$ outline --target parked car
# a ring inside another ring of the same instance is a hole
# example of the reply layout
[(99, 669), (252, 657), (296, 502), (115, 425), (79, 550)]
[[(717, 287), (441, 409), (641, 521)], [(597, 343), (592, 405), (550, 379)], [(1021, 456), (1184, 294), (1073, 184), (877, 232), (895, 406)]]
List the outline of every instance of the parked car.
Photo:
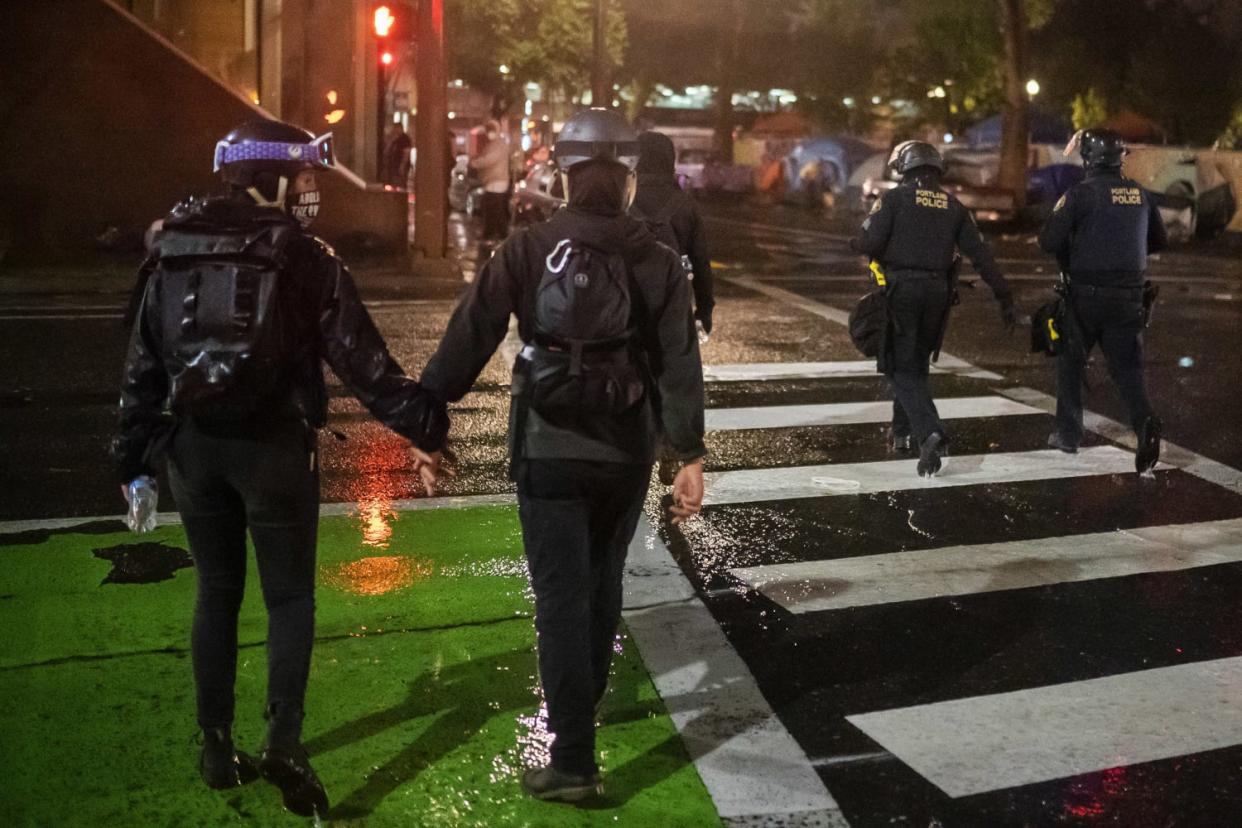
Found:
[(512, 215), (514, 224), (519, 226), (536, 223), (547, 219), (564, 205), (564, 200), (559, 176), (554, 165), (549, 162), (533, 164), (526, 176), (516, 183), (512, 203)]

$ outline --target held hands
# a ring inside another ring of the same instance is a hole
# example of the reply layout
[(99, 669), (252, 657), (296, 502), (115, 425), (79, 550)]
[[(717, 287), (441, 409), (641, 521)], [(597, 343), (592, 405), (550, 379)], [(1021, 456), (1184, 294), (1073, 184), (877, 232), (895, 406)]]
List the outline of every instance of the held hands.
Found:
[(447, 447), (441, 451), (427, 452), (415, 446), (411, 446), (411, 452), (414, 461), (413, 468), (422, 483), (428, 497), (434, 496), (436, 492), (436, 485), (441, 475), (454, 476), (455, 472), (448, 468), (442, 467), (442, 461), (446, 459), (451, 463), (455, 460), (455, 456)]
[(701, 458), (681, 467), (672, 483), (672, 502), (668, 509), (671, 522), (675, 525), (683, 523), (698, 514), (701, 509), (704, 492), (703, 465)]

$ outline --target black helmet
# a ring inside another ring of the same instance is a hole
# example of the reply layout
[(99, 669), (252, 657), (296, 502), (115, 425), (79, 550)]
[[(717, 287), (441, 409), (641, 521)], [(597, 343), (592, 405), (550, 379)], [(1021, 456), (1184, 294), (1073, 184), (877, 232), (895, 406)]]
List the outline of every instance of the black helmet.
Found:
[(632, 170), (636, 168), (640, 153), (637, 133), (622, 116), (615, 112), (600, 108), (594, 108), (577, 113), (566, 122), (554, 147), (553, 154), (558, 167), (565, 172), (575, 165), (591, 160), (602, 159), (622, 164)]
[(280, 177), (290, 181), (300, 172), (309, 169), (328, 168), (335, 164), (331, 132), (317, 138), (312, 133), (290, 124), (273, 120), (253, 120), (238, 126), (216, 144), (214, 159), (214, 169), (224, 181), (240, 189), (256, 188), (269, 200), (276, 200)]
[(1122, 157), (1129, 152), (1121, 136), (1113, 130), (1100, 128), (1084, 130), (1079, 138), (1079, 149), (1085, 167), (1089, 169), (1106, 168), (1118, 168), (1122, 166)]
[(887, 164), (901, 176), (919, 167), (926, 166), (932, 167), (943, 173), (945, 168), (943, 159), (939, 151), (931, 144), (923, 141), (909, 140), (899, 144), (893, 149)]

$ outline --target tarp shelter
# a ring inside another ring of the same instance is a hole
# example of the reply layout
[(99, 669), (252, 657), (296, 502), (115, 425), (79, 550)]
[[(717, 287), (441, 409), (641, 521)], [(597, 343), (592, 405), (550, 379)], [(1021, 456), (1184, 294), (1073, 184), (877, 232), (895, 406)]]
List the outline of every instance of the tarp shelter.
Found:
[[(1066, 144), (1073, 132), (1071, 125), (1064, 118), (1033, 108), (1030, 113), (1030, 142), (1036, 144)], [(1001, 144), (1002, 128), (1002, 116), (997, 115), (980, 122), (966, 131), (966, 141), (971, 148), (997, 147)]]

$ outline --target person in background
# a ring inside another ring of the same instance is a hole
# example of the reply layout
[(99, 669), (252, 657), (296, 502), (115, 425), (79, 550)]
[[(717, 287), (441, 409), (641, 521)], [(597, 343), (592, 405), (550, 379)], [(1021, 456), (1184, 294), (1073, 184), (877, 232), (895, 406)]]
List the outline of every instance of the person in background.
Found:
[(483, 186), (483, 192), (481, 208), (483, 219), (482, 242), (486, 244), (502, 241), (508, 233), (509, 217), (508, 201), (511, 184), (509, 144), (497, 121), (491, 119), (486, 125), (487, 143), (480, 155), (470, 161), (470, 166), (478, 172)]

